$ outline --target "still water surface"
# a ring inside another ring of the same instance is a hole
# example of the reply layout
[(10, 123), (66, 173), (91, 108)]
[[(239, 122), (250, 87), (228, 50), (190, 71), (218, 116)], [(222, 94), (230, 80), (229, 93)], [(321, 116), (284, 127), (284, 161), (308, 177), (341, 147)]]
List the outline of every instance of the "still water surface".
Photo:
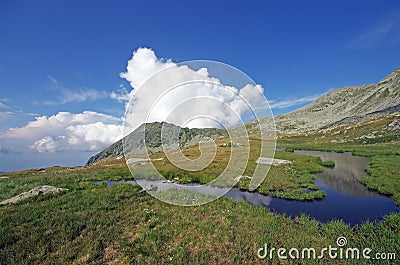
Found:
[[(326, 196), (323, 200), (305, 201), (299, 201), (282, 199), (264, 195), (256, 192), (247, 192), (234, 188), (227, 192), (224, 196), (236, 201), (244, 200), (256, 206), (261, 206), (267, 208), (276, 213), (284, 213), (292, 217), (301, 215), (303, 213), (322, 222), (326, 222), (337, 219), (341, 220), (352, 225), (359, 224), (367, 220), (374, 221), (381, 220), (385, 214), (397, 212), (398, 208), (393, 199), (382, 195), (369, 189), (358, 181), (360, 178), (367, 176), (366, 170), (370, 163), (370, 159), (365, 157), (354, 156), (350, 153), (343, 153), (312, 151), (296, 150), (294, 152), (319, 157), (324, 161), (331, 160), (335, 162), (335, 168), (326, 168), (323, 172), (316, 174), (315, 183), (320, 189), (325, 191)], [(146, 187), (157, 186), (160, 191), (167, 190), (177, 186), (172, 183), (166, 183), (159, 181), (142, 181), (140, 183)], [(202, 192), (206, 194), (214, 194), (219, 188), (208, 186), (202, 186)], [(136, 185), (135, 181), (119, 180), (121, 181), (107, 181), (107, 186), (122, 182), (130, 182)]]

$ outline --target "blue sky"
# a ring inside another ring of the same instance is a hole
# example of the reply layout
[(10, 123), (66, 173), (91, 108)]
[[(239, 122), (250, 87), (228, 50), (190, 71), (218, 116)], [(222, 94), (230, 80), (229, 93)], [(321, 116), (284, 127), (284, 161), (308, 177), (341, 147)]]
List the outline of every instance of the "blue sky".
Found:
[[(125, 110), (125, 103), (110, 96), (112, 92), (121, 92), (122, 87), (128, 90), (132, 89), (127, 81), (119, 76), (125, 70), (133, 52), (140, 47), (150, 47), (158, 58), (170, 58), (175, 62), (199, 59), (220, 61), (234, 66), (246, 73), (257, 83), (262, 85), (275, 114), (285, 113), (301, 106), (332, 89), (348, 85), (356, 85), (376, 82), (400, 66), (400, 3), (396, 1), (239, 1), (203, 1), (197, 2), (175, 1), (0, 1), (0, 171), (55, 165), (74, 165), (83, 164), (87, 158), (107, 145), (114, 138), (100, 139), (103, 135), (97, 135), (94, 129), (116, 131)], [(85, 148), (62, 148), (57, 141), (62, 139)], [(49, 135), (31, 127), (59, 128)], [(69, 138), (63, 138), (63, 122), (69, 124)], [(80, 142), (79, 135), (85, 138), (86, 142)]]

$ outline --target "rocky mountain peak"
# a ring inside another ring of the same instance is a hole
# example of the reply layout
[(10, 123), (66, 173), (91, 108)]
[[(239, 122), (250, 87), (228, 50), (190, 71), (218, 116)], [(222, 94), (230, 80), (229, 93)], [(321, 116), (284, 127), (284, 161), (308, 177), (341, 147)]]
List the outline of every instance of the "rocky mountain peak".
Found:
[(103, 159), (113, 157), (117, 157), (125, 155), (140, 155), (148, 153), (157, 152), (169, 148), (176, 147), (176, 142), (181, 147), (196, 144), (206, 138), (211, 138), (213, 139), (225, 136), (227, 133), (223, 130), (212, 128), (182, 128), (174, 124), (163, 122), (155, 122), (151, 123), (144, 123), (124, 138), (108, 147), (99, 153), (91, 157), (86, 164), (87, 165), (93, 164)]

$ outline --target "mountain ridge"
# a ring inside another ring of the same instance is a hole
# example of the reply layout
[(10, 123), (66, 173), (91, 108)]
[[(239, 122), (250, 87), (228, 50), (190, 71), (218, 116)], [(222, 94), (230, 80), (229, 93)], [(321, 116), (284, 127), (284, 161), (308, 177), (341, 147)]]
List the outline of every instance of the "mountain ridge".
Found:
[(398, 106), (400, 103), (400, 66), (397, 69), (376, 83), (372, 84), (356, 86), (347, 86), (336, 89), (324, 95), (307, 105), (289, 113), (276, 116), (274, 118), (278, 132), (285, 133), (307, 133), (319, 130), (346, 118), (356, 116), (363, 117), (366, 115), (377, 114), (385, 110), (393, 112), (398, 111)]
[[(281, 134), (302, 134), (315, 133), (320, 131), (329, 130), (343, 125), (359, 123), (378, 116), (388, 114), (395, 113), (400, 111), (400, 66), (398, 68), (375, 84), (371, 84), (355, 86), (347, 86), (336, 89), (324, 95), (305, 106), (291, 112), (273, 117), (260, 118), (260, 122), (275, 123), (276, 131)], [(86, 165), (90, 165), (105, 158), (123, 156), (124, 154), (123, 146), (126, 145), (128, 150), (135, 150), (134, 155), (143, 154), (147, 152), (154, 152), (161, 151), (161, 142), (160, 133), (162, 124), (173, 131), (176, 130), (182, 131), (182, 135), (179, 136), (180, 146), (185, 146), (197, 143), (206, 137), (223, 137), (227, 135), (226, 131), (212, 128), (195, 129), (183, 128), (172, 124), (155, 122), (142, 125), (128, 136), (111, 145), (89, 159)], [(253, 120), (246, 123), (247, 130), (251, 136), (258, 136), (257, 133), (259, 126), (257, 121)], [(144, 135), (144, 128), (146, 128), (146, 135)], [(142, 142), (145, 138), (146, 146)]]

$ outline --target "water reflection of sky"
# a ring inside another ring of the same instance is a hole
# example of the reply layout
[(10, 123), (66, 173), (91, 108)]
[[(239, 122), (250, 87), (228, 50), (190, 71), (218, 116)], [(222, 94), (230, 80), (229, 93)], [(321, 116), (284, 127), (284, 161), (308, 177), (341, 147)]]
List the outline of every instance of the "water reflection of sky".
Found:
[[(335, 168), (323, 170), (324, 172), (317, 174), (315, 182), (321, 190), (326, 191), (326, 196), (323, 200), (303, 201), (288, 200), (266, 196), (256, 192), (252, 192), (242, 191), (236, 188), (231, 189), (214, 187), (207, 185), (200, 186), (195, 184), (187, 185), (178, 185), (175, 183), (171, 183), (159, 181), (139, 180), (142, 187), (150, 189), (157, 185), (157, 191), (165, 191), (174, 188), (196, 191), (209, 195), (216, 195), (226, 193), (224, 196), (235, 201), (246, 201), (255, 206), (261, 206), (267, 208), (276, 213), (284, 213), (290, 216), (298, 216), (304, 213), (322, 222), (338, 219), (353, 225), (362, 223), (367, 220), (373, 221), (380, 220), (388, 213), (397, 212), (398, 208), (393, 199), (382, 195), (376, 192), (370, 191), (362, 184), (358, 180), (367, 175), (365, 169), (369, 166), (370, 160), (369, 158), (354, 156), (349, 153), (339, 153), (308, 151), (301, 151), (301, 153), (310, 155), (319, 156), (323, 160), (331, 160), (335, 162)], [(119, 181), (107, 181), (107, 186), (126, 181), (123, 180)], [(134, 181), (128, 181), (134, 184), (138, 184)]]

